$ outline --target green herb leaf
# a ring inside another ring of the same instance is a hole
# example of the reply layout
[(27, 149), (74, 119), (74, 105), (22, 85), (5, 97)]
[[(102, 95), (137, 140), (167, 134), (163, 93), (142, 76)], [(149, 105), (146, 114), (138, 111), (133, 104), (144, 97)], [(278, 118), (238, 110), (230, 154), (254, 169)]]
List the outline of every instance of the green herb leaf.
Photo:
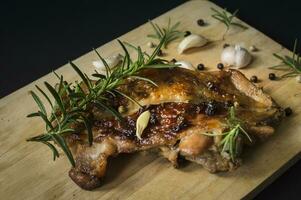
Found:
[(166, 39), (166, 35), (164, 35), (160, 42), (155, 49), (149, 58), (148, 62), (145, 64), (147, 65), (154, 60), (154, 59), (157, 55), (164, 43)]
[(227, 14), (226, 9), (224, 9), (221, 11), (218, 10), (214, 8), (211, 8), (211, 10), (215, 13), (211, 15), (213, 18), (219, 21), (225, 25), (227, 29), (223, 36), (223, 40), (230, 27), (232, 26), (236, 26), (245, 29), (249, 28), (239, 23), (235, 22), (233, 22), (234, 17), (237, 15), (238, 11), (238, 9), (233, 12), (235, 13), (231, 14)]
[[(27, 141), (41, 142), (47, 145), (53, 151), (54, 159), (59, 156), (58, 152), (54, 145), (50, 142), (54, 142), (59, 145), (67, 156), (73, 167), (75, 163), (73, 156), (64, 139), (68, 134), (76, 133), (78, 130), (73, 129), (74, 125), (80, 124), (80, 125), (84, 124), (87, 130), (89, 144), (92, 145), (93, 141), (92, 124), (93, 120), (88, 117), (93, 106), (94, 106), (106, 111), (111, 114), (119, 120), (123, 120), (121, 114), (114, 109), (111, 105), (110, 100), (106, 95), (111, 93), (114, 99), (117, 93), (119, 94), (138, 104), (140, 104), (132, 98), (117, 89), (127, 78), (131, 77), (149, 82), (156, 85), (153, 81), (138, 75), (140, 70), (148, 68), (159, 68), (174, 67), (165, 63), (169, 63), (162, 59), (156, 58), (158, 52), (163, 45), (166, 38), (166, 33), (167, 29), (161, 29), (156, 25), (154, 25), (163, 38), (150, 56), (142, 51), (140, 47), (131, 46), (137, 51), (137, 60), (133, 62), (123, 42), (118, 41), (124, 52), (123, 62), (111, 70), (103, 58), (95, 51), (99, 57), (103, 62), (107, 69), (107, 76), (101, 75), (97, 73), (92, 75), (99, 79), (97, 80), (93, 81), (72, 62), (69, 63), (83, 81), (80, 83), (76, 82), (68, 84), (65, 80), (54, 71), (59, 80), (57, 92), (53, 86), (46, 82), (45, 85), (55, 100), (53, 104), (50, 99), (44, 91), (36, 85), (37, 88), (51, 106), (52, 109), (50, 119), (47, 118), (45, 107), (40, 99), (35, 93), (31, 93), (38, 106), (40, 111), (29, 114), (28, 117), (41, 117), (46, 125), (46, 133), (27, 139)], [(84, 91), (82, 87), (82, 84), (87, 85)], [(169, 21), (168, 29), (171, 27)], [(178, 27), (177, 23), (174, 27)]]
[(52, 103), (50, 99), (42, 89), (36, 85), (35, 86), (46, 99), (50, 105), (51, 107), (52, 109), (53, 107)]
[(121, 68), (124, 68), (124, 66), (129, 67), (131, 61), (129, 53), (124, 44), (119, 40), (117, 40), (119, 44), (120, 44), (122, 48), (125, 53), (125, 59), (124, 57), (123, 67)]
[(51, 135), (53, 139), (62, 149), (67, 156), (68, 159), (73, 167), (75, 167), (75, 162), (72, 154), (64, 139), (61, 135), (57, 134), (52, 134), (54, 135)]
[(62, 113), (65, 114), (66, 114), (66, 111), (61, 97), (56, 91), (48, 82), (44, 82), (45, 85), (50, 92), (54, 98)]
[(90, 89), (91, 88), (89, 83), (86, 77), (81, 71), (74, 63), (70, 61), (71, 62), (69, 62), (72, 67), (77, 73), (81, 78), (85, 85)]
[(48, 119), (46, 115), (43, 113), (39, 111), (38, 112), (37, 114), (43, 119), (46, 124), (46, 126), (52, 130), (54, 129), (54, 128), (51, 123)]
[(252, 142), (252, 140), (248, 133), (243, 129), (243, 122), (239, 119), (236, 116), (234, 107), (232, 106), (229, 111), (229, 116), (227, 120), (228, 122), (229, 131), (220, 134), (218, 133), (202, 133), (203, 135), (212, 136), (212, 137), (217, 136), (223, 136), (223, 137), (219, 145), (222, 146), (222, 152), (226, 152), (229, 153), (230, 157), (233, 162), (235, 162), (237, 157), (239, 156), (238, 148), (238, 144), (237, 141), (239, 136), (246, 136), (249, 141)]
[(273, 54), (274, 56), (275, 57), (281, 61), (281, 64), (275, 66), (269, 67), (270, 69), (286, 71), (288, 72), (284, 74), (280, 77), (283, 78), (294, 77), (300, 75), (301, 75), (301, 66), (300, 57), (296, 52), (298, 40), (297, 42), (297, 38), (294, 43), (293, 52), (291, 57), (289, 56), (281, 56), (275, 53)]
[(116, 89), (113, 90), (113, 91), (124, 97), (128, 99), (134, 103), (139, 107), (141, 108), (142, 106), (139, 102), (127, 95), (121, 92)]
[(150, 83), (155, 86), (158, 87), (158, 85), (156, 83), (149, 79), (144, 77), (138, 76), (131, 76), (132, 78), (145, 81)]
[(28, 114), (27, 116), (28, 118), (35, 117), (40, 117), (40, 114), (36, 112), (34, 113)]
[(95, 101), (94, 103), (97, 107), (102, 108), (106, 110), (110, 113), (120, 121), (122, 120), (122, 117), (119, 112), (118, 112), (114, 109), (109, 106), (108, 106), (103, 103), (99, 101)]
[(155, 33), (153, 34), (148, 34), (147, 37), (153, 38), (159, 40), (160, 42), (163, 41), (162, 47), (167, 48), (167, 46), (170, 42), (179, 38), (184, 37), (185, 33), (178, 30), (177, 29), (180, 24), (180, 22), (178, 22), (171, 26), (171, 19), (169, 18), (167, 27), (161, 28), (157, 25), (159, 24), (154, 23), (151, 21), (149, 21)]
[[(127, 42), (124, 42), (122, 43), (131, 48), (132, 48), (138, 52), (140, 50), (138, 48), (142, 49), (140, 47), (136, 47), (131, 44)], [(149, 58), (151, 56), (145, 52), (142, 53)]]
[(42, 102), (38, 96), (32, 91), (30, 91), (30, 93), (40, 109), (41, 112), (46, 116), (47, 116), (46, 110)]
[(92, 130), (91, 123), (87, 118), (82, 115), (82, 118), (83, 120), (88, 133), (88, 140), (90, 147), (93, 143), (93, 135)]
[(55, 161), (56, 158), (59, 158), (59, 154), (57, 150), (54, 146), (55, 145), (53, 145), (50, 143), (46, 141), (41, 142), (45, 144), (52, 150), (53, 154), (53, 160)]
[(109, 66), (105, 60), (106, 59), (103, 59), (101, 55), (100, 55), (96, 49), (93, 49), (99, 58), (103, 63), (106, 69), (106, 77), (107, 77), (111, 74), (111, 70)]

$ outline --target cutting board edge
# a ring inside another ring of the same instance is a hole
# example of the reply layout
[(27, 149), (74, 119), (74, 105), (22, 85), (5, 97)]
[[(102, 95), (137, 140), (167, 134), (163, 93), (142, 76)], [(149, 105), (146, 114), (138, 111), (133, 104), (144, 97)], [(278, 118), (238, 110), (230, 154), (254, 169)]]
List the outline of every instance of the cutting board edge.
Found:
[[(286, 163), (277, 170), (275, 170), (269, 178), (265, 179), (262, 183), (256, 186), (256, 188), (246, 195), (245, 198), (249, 198), (249, 195), (251, 195), (250, 198), (258, 193), (270, 184), (278, 177), (282, 174), (301, 158), (300, 153), (300, 152), (295, 155), (295, 156), (291, 158), (289, 162)], [(20, 88), (8, 95), (0, 99), (0, 104), (7, 101), (14, 96), (24, 92), (24, 90), (29, 90), (29, 87), (33, 87), (31, 86), (36, 82), (40, 82), (45, 79), (45, 77), (51, 76), (53, 74), (49, 73), (45, 75), (28, 84)], [(148, 23), (145, 23), (133, 29), (126, 33), (121, 35), (115, 39), (108, 42), (98, 47), (99, 48), (105, 47), (107, 45), (113, 42), (118, 38), (122, 38), (123, 37), (129, 33), (135, 31), (141, 27), (142, 26), (146, 25)], [(73, 60), (76, 62), (80, 60), (85, 58), (87, 55), (91, 53), (91, 51), (88, 52), (80, 56)], [(277, 44), (282, 45), (277, 42), (257, 29), (251, 26), (249, 27), (251, 27), (266, 37), (270, 39)], [(156, 19), (168, 13), (177, 8), (177, 7), (176, 7), (161, 15), (153, 19)], [(65, 64), (56, 69), (59, 70), (68, 66), (68, 64)], [(183, 5), (191, 2), (189, 1), (182, 4), (178, 6), (179, 7)], [(260, 191), (256, 191), (257, 187), (258, 189), (260, 187)], [(210, 3), (219, 7), (219, 6), (211, 2)], [(291, 53), (291, 51), (285, 48), (287, 50)]]
[[(19, 93), (20, 93), (20, 91), (25, 89), (32, 85), (35, 82), (40, 82), (46, 78), (44, 77), (51, 76), (52, 74), (52, 72), (45, 74), (29, 83), (17, 89), (9, 94), (5, 96), (0, 99), (0, 102), (3, 101), (7, 100), (11, 96), (13, 96)], [(136, 27), (121, 35), (110, 41), (106, 42), (103, 44), (97, 47), (97, 49), (102, 48), (109, 44), (110, 44), (116, 40), (125, 36), (129, 33), (135, 31), (141, 27), (146, 25), (149, 23), (147, 22), (145, 23), (140, 25)], [(255, 30), (279, 45), (289, 52), (292, 53), (292, 51), (273, 39), (262, 32), (255, 27), (252, 26), (242, 20), (238, 18), (235, 19), (237, 19)], [(184, 4), (188, 4), (192, 2), (194, 1), (188, 1), (176, 7), (171, 9), (157, 17), (153, 18), (154, 21), (162, 16), (167, 14), (173, 10), (177, 9), (179, 7), (183, 6)], [(94, 51), (92, 50), (91, 50), (81, 55), (71, 61), (75, 62), (80, 61), (80, 60), (85, 58), (86, 56), (92, 52)], [(68, 63), (66, 63), (55, 69), (56, 70), (60, 70), (65, 67), (68, 67)], [(208, 0), (202, 0), (200, 1), (205, 1), (210, 3), (213, 5), (222, 9), (220, 6)]]

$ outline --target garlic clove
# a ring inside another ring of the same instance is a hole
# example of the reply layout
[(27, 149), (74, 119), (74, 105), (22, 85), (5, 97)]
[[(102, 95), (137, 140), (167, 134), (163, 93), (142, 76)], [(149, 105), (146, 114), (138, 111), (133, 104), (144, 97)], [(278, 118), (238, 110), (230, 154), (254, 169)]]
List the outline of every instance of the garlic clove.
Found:
[(201, 47), (207, 44), (208, 40), (202, 36), (194, 34), (191, 34), (183, 39), (178, 46), (178, 53), (181, 54), (186, 50), (190, 48), (197, 47)]
[(221, 59), (220, 57), (222, 63), (226, 66), (233, 66), (235, 63), (234, 59), (235, 57), (235, 48), (232, 46), (228, 46), (224, 48), (221, 55)]
[(145, 111), (141, 114), (139, 116), (136, 122), (136, 135), (139, 140), (143, 139), (141, 137), (144, 130), (148, 125), (150, 118), (151, 114), (149, 110)]
[[(122, 60), (122, 56), (119, 54), (115, 54), (111, 56), (105, 59), (104, 59), (107, 64), (108, 64), (109, 68), (113, 68)], [(92, 63), (94, 67), (98, 69), (100, 72), (100, 73), (104, 74), (106, 72), (106, 68), (104, 64), (101, 60), (96, 60), (98, 61), (93, 61)]]
[(191, 63), (187, 61), (178, 61), (174, 63), (176, 64), (174, 65), (178, 65), (178, 67), (183, 68), (190, 70), (195, 70), (195, 69)]
[(244, 48), (239, 45), (234, 45), (236, 46), (229, 46), (223, 49), (221, 56), (221, 61), (224, 65), (229, 66), (231, 66), (239, 69), (245, 67), (251, 62), (252, 58), (251, 54)]

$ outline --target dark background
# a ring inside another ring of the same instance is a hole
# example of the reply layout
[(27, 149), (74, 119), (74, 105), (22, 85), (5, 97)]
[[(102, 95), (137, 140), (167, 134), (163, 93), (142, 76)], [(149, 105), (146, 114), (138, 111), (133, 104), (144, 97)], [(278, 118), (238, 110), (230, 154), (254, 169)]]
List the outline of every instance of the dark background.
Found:
[[(184, 2), (183, 0), (121, 1), (69, 1), (34, 1), (2, 1), (0, 6), (0, 98), (46, 74), (70, 60), (74, 59), (91, 50), (92, 47), (97, 47), (125, 33), (134, 28)], [(230, 1), (214, 0), (214, 2), (232, 12), (239, 7), (239, 17), (246, 22), (285, 46), (292, 49), (294, 39), (301, 36), (300, 12), (301, 8), (297, 1), (290, 0), (282, 1), (266, 1), (260, 0), (244, 1)], [(301, 199), (301, 162), (299, 161), (290, 169), (258, 195), (256, 199)]]

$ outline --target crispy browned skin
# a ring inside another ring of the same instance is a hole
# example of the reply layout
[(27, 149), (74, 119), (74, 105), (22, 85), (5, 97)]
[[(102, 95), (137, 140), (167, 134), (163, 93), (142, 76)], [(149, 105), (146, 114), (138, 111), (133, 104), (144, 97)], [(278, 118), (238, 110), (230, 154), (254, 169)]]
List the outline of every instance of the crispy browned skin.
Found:
[[(245, 122), (246, 128), (253, 138), (253, 142), (257, 139), (264, 139), (274, 133), (273, 124), (279, 121), (282, 116), (282, 110), (271, 98), (251, 83), (238, 71), (195, 72), (179, 68), (173, 69), (162, 69), (144, 70), (139, 75), (153, 80), (159, 86), (157, 87), (140, 80), (128, 79), (123, 86), (119, 87), (119, 90), (136, 99), (144, 107), (140, 109), (132, 103), (121, 97), (112, 97), (112, 106), (116, 108), (122, 106), (125, 111), (123, 121), (117, 121), (103, 111), (92, 108), (91, 113), (95, 121), (93, 126), (94, 142), (91, 148), (87, 143), (87, 134), (83, 132), (67, 136), (68, 144), (76, 158), (76, 166), (70, 170), (69, 175), (76, 184), (85, 189), (90, 190), (101, 186), (101, 178), (105, 175), (108, 157), (117, 155), (121, 153), (130, 153), (143, 150), (158, 149), (164, 157), (171, 161), (174, 166), (178, 166), (179, 157), (198, 163), (211, 172), (226, 171), (232, 170), (239, 165), (239, 161), (234, 163), (226, 156), (222, 156), (217, 145), (221, 138), (206, 136), (200, 133), (211, 132), (223, 132), (226, 128), (226, 119), (229, 107), (235, 104), (238, 117)], [(141, 141), (135, 135), (135, 123), (140, 113), (148, 109), (151, 113), (151, 118), (148, 127), (144, 130)], [(240, 138), (239, 144), (242, 146), (247, 142)]]

